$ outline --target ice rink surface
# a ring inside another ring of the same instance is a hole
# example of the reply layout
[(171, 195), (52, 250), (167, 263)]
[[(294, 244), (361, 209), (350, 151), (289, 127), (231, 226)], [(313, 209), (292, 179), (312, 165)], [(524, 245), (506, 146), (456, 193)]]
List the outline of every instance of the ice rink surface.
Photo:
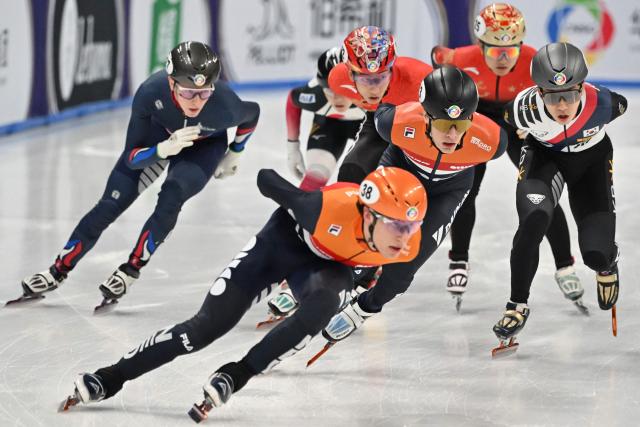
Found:
[[(509, 295), (509, 251), (518, 220), (515, 211), (515, 169), (506, 156), (490, 164), (478, 199), (477, 220), (470, 252), (472, 267), (469, 288), (459, 315), (446, 289), (448, 239), (419, 272), (410, 290), (368, 321), (360, 331), (328, 352), (317, 364), (305, 370), (305, 362), (325, 343), (321, 336), (270, 374), (256, 377), (224, 407), (213, 411), (206, 424), (221, 426), (510, 426), (632, 426), (640, 420), (640, 245), (640, 149), (639, 92), (621, 90), (630, 100), (629, 112), (607, 127), (615, 148), (615, 185), (618, 217), (617, 238), (623, 255), (620, 265), (621, 293), (618, 305), (618, 338), (612, 337), (610, 314), (597, 307), (595, 275), (580, 262), (575, 224), (569, 214), (572, 244), (591, 317), (583, 316), (563, 298), (553, 278), (554, 267), (548, 243), (542, 243), (540, 265), (530, 297), (531, 316), (521, 336), (519, 352), (507, 359), (491, 360), (490, 349), (498, 343), (490, 329), (500, 316)], [(0, 426), (157, 426), (194, 425), (185, 412), (202, 397), (201, 387), (211, 372), (224, 363), (239, 359), (265, 332), (255, 330), (255, 324), (266, 316), (266, 303), (253, 307), (234, 330), (202, 351), (181, 358), (128, 384), (112, 399), (59, 414), (56, 406), (72, 389), (76, 375), (114, 362), (158, 329), (186, 319), (196, 312), (218, 273), (266, 220), (276, 205), (259, 194), (254, 182), (259, 168), (274, 168), (290, 178), (286, 168), (284, 105), (286, 92), (240, 93), (243, 98), (261, 102), (261, 121), (245, 152), (238, 175), (223, 181), (213, 181), (184, 207), (175, 229), (114, 313), (94, 317), (91, 310), (101, 300), (97, 286), (125, 261), (156, 201), (157, 185), (142, 195), (107, 231), (61, 287), (37, 304), (18, 308), (0, 308)], [(20, 295), (20, 279), (49, 266), (82, 216), (98, 201), (109, 173), (123, 147), (129, 111), (124, 108), (0, 138), (0, 255), (3, 279), (0, 303)], [(562, 202), (569, 212), (565, 193)]]

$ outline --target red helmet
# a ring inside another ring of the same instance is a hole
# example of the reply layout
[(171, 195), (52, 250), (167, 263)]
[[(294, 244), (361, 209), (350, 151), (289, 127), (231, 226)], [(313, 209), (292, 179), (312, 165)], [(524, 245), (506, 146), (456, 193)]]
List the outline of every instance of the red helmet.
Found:
[(387, 218), (407, 222), (420, 222), (424, 219), (427, 209), (427, 195), (425, 189), (416, 176), (405, 170), (395, 167), (380, 167), (367, 175), (360, 185), (360, 201), (366, 206)]
[(354, 72), (365, 74), (376, 74), (390, 69), (396, 59), (395, 44), (393, 36), (383, 29), (375, 26), (364, 26), (354, 30), (345, 38), (343, 47), (348, 64)]

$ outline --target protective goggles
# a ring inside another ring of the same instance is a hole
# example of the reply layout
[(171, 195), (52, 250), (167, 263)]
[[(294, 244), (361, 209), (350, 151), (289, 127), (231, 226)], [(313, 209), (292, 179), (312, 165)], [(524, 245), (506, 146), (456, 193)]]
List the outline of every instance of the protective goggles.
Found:
[(380, 73), (374, 74), (364, 74), (353, 72), (354, 81), (360, 84), (367, 86), (377, 86), (389, 80), (391, 76), (391, 70), (387, 70)]
[(418, 221), (399, 220), (395, 219), (389, 218), (370, 209), (371, 214), (388, 230), (394, 233), (398, 233), (402, 234), (407, 233), (411, 235), (415, 234), (420, 228), (423, 222), (422, 220)]
[(540, 89), (541, 95), (545, 104), (552, 105), (556, 105), (560, 104), (563, 100), (569, 104), (575, 103), (579, 101), (581, 97), (582, 85), (578, 88), (573, 88), (568, 90), (558, 91), (545, 91), (542, 89)]
[(463, 133), (467, 131), (472, 125), (472, 120), (470, 119), (453, 120), (443, 119), (430, 119), (431, 126), (444, 133), (448, 133), (451, 127), (455, 127), (458, 133)]
[(209, 99), (214, 92), (215, 88), (212, 86), (208, 88), (198, 89), (184, 88), (176, 84), (177, 91), (179, 96), (187, 100), (191, 100), (198, 96), (199, 96), (201, 100), (205, 100)]
[(504, 57), (506, 59), (513, 59), (518, 57), (520, 53), (520, 45), (510, 46), (496, 46), (483, 44), (483, 49), (485, 57), (488, 57), (494, 59), (500, 59)]

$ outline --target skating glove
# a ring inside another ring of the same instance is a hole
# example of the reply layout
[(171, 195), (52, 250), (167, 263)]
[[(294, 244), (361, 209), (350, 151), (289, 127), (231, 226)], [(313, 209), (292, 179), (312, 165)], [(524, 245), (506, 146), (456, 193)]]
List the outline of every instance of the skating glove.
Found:
[(228, 150), (218, 165), (214, 173), (214, 177), (217, 179), (223, 179), (230, 176), (235, 175), (240, 161), (241, 152), (237, 152), (230, 150)]
[(300, 141), (288, 141), (287, 146), (287, 156), (288, 166), (291, 173), (299, 179), (301, 179), (305, 172), (305, 167), (304, 163), (303, 156), (300, 149)]
[(193, 145), (193, 141), (198, 138), (200, 131), (200, 126), (189, 126), (177, 130), (166, 140), (157, 144), (157, 153), (160, 158), (165, 159), (169, 156), (177, 155), (183, 148)]
[(361, 308), (358, 302), (358, 298), (356, 297), (338, 313), (333, 317), (325, 329), (323, 329), (322, 334), (324, 338), (331, 342), (336, 342), (342, 340), (350, 335), (357, 329), (370, 317), (376, 313), (370, 313)]

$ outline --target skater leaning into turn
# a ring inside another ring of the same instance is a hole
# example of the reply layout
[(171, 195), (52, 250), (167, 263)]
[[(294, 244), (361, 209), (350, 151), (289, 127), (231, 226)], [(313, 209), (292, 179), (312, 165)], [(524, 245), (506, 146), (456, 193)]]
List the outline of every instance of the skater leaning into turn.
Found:
[(272, 367), (284, 358), (297, 352), (329, 322), (351, 290), (353, 282), (352, 266), (375, 266), (392, 262), (410, 261), (417, 255), (421, 239), (420, 226), (427, 210), (427, 198), (425, 190), (416, 177), (404, 170), (390, 167), (379, 169), (368, 175), (361, 184), (337, 183), (317, 191), (307, 192), (297, 188), (271, 170), (261, 170), (258, 176), (258, 187), (262, 193), (280, 205), (260, 232), (250, 240), (214, 282), (197, 314), (189, 320), (160, 330), (113, 365), (99, 369), (94, 373), (81, 374), (75, 381), (75, 391), (62, 408), (79, 403), (95, 402), (112, 397), (121, 389), (124, 383), (171, 361), (178, 356), (200, 350), (231, 330), (253, 304), (271, 290), (272, 284), (286, 279), (300, 304), (298, 310), (275, 327), (239, 361), (225, 364), (212, 374), (204, 387), (205, 402), (193, 408), (190, 414), (195, 420), (201, 420), (212, 406), (221, 406), (252, 377)]
[(345, 338), (362, 325), (366, 319), (381, 311), (384, 305), (400, 294), (405, 292), (412, 283), (415, 274), (444, 240), (456, 213), (469, 193), (473, 180), (473, 166), (497, 158), (504, 153), (507, 143), (505, 132), (491, 120), (475, 112), (478, 102), (477, 88), (471, 78), (460, 69), (447, 65), (436, 70), (426, 77), (419, 92), (423, 102), (410, 102), (397, 106), (382, 104), (375, 115), (376, 128), (383, 139), (391, 143), (381, 159), (381, 165), (398, 167), (409, 171), (423, 183), (429, 195), (429, 207), (422, 229), (423, 237), (418, 255), (413, 261), (385, 265), (376, 285), (357, 296), (338, 313), (323, 332), (323, 336), (329, 341), (328, 345)]
[[(340, 49), (335, 47), (324, 52), (318, 59), (316, 77), (303, 86), (294, 89), (288, 94), (286, 107), (288, 164), (291, 172), (297, 177), (301, 179), (300, 188), (304, 190), (316, 190), (326, 185), (349, 139), (354, 140), (364, 118), (364, 111), (353, 104), (349, 98), (334, 93), (328, 86), (328, 76), (333, 67), (342, 62)], [(285, 316), (290, 315), (299, 305), (284, 282), (276, 295), (268, 301), (269, 319), (264, 322), (260, 322), (258, 326), (280, 320)], [(314, 112), (313, 121), (307, 143), (305, 160), (300, 149), (300, 128), (302, 110)]]
[(502, 319), (492, 329), (505, 346), (524, 328), (530, 313), (528, 305), (531, 284), (538, 266), (539, 246), (554, 214), (554, 210), (563, 189), (556, 177), (561, 174), (567, 186), (571, 211), (577, 224), (579, 245), (584, 263), (596, 273), (598, 302), (601, 309), (610, 310), (615, 321), (615, 305), (618, 298), (618, 250), (615, 240), (615, 203), (613, 187), (613, 145), (606, 131), (606, 125), (625, 112), (628, 103), (624, 97), (602, 86), (585, 82), (588, 72), (583, 53), (576, 47), (567, 43), (554, 43), (545, 46), (537, 52), (532, 62), (531, 75), (536, 85), (519, 93), (513, 102), (505, 109), (505, 120), (527, 133), (518, 179), (516, 198), (519, 226), (513, 240), (511, 255), (511, 295)]
[[(480, 97), (478, 112), (490, 118), (504, 129), (509, 139), (507, 154), (517, 168), (526, 131), (518, 130), (504, 121), (503, 112), (505, 105), (514, 99), (519, 92), (534, 85), (530, 75), (531, 61), (536, 52), (533, 47), (523, 44), (525, 33), (525, 21), (520, 11), (509, 4), (495, 3), (484, 8), (475, 19), (474, 28), (477, 44), (453, 49), (437, 46), (432, 50), (432, 62), (436, 67), (442, 64), (452, 64), (464, 70), (476, 83)], [(467, 288), (469, 269), (469, 247), (476, 216), (475, 201), (486, 170), (486, 164), (482, 163), (475, 167), (474, 183), (471, 191), (451, 227), (450, 273), (447, 282), (447, 289), (454, 294), (464, 292)], [(551, 247), (556, 267), (555, 280), (566, 298), (576, 303), (583, 310), (587, 310), (581, 300), (584, 290), (573, 266), (574, 258), (571, 253), (569, 232), (563, 209), (556, 204), (546, 235)], [(558, 184), (562, 186), (562, 176), (558, 174)]]
[[(260, 107), (256, 103), (243, 101), (223, 82), (218, 80), (221, 69), (220, 60), (208, 45), (198, 42), (182, 42), (169, 53), (166, 69), (153, 74), (140, 86), (134, 97), (124, 150), (108, 178), (105, 190), (100, 200), (79, 222), (63, 249), (48, 269), (24, 279), (22, 283), (25, 298), (36, 298), (60, 286), (80, 260), (97, 242), (102, 232), (122, 214), (136, 199), (167, 167), (167, 176), (162, 186), (155, 209), (144, 225), (127, 262), (120, 265), (111, 276), (99, 286), (104, 298), (103, 304), (115, 301), (126, 293), (150, 258), (176, 224), (182, 205), (203, 189), (211, 177), (222, 178), (235, 174), (244, 148), (258, 121)], [(234, 140), (229, 146), (227, 138), (227, 128), (238, 126)]]

